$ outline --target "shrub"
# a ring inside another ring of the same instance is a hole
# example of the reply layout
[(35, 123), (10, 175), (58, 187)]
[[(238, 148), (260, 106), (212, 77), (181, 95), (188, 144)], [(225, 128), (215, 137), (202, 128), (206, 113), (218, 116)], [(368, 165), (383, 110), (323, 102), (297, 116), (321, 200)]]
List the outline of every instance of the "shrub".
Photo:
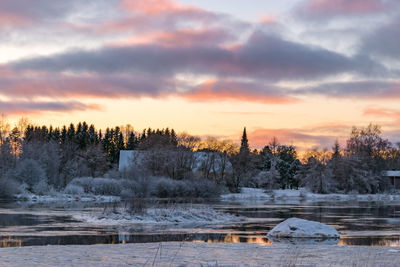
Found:
[(83, 187), (78, 185), (70, 184), (64, 189), (64, 193), (74, 195), (83, 195), (85, 193)]
[(32, 192), (36, 194), (43, 195), (48, 194), (51, 190), (51, 188), (47, 182), (43, 180), (40, 181), (32, 187)]
[(118, 196), (120, 195), (122, 190), (121, 183), (119, 180), (104, 178), (96, 178), (92, 180), (91, 187), (91, 192), (97, 195), (111, 195)]
[(82, 194), (84, 193), (89, 194), (89, 193), (97, 195), (111, 195), (120, 196), (123, 186), (122, 187), (123, 180), (119, 180), (108, 178), (99, 178), (83, 177), (78, 178), (74, 178), (67, 186), (64, 192), (70, 192), (73, 194)]
[(177, 197), (198, 198), (207, 198), (218, 197), (221, 192), (221, 187), (217, 185), (213, 182), (208, 180), (175, 180), (168, 178), (151, 178), (153, 181), (154, 190), (151, 190), (152, 196), (162, 198), (173, 198)]
[(65, 193), (74, 194), (79, 194), (90, 193), (98, 195), (113, 195), (131, 199), (132, 198), (143, 198), (147, 197), (166, 198), (208, 198), (217, 197), (220, 195), (222, 187), (209, 180), (176, 180), (164, 177), (144, 176), (139, 176), (132, 180), (124, 179), (98, 178), (81, 177), (73, 179), (67, 186), (64, 191)]
[(20, 185), (18, 182), (12, 179), (2, 178), (0, 178), (0, 198), (11, 198), (16, 194), (20, 193), (20, 188), (19, 190)]
[(90, 193), (91, 191), (91, 185), (93, 178), (91, 177), (80, 177), (78, 178), (74, 178), (68, 185), (68, 186), (71, 185), (79, 186), (79, 187), (83, 188), (85, 194), (86, 193)]
[(28, 189), (31, 189), (40, 182), (43, 181), (47, 183), (47, 178), (45, 172), (38, 162), (32, 159), (25, 159), (20, 161), (17, 165), (15, 170), (13, 174), (18, 181), (22, 183), (26, 183), (30, 188)]

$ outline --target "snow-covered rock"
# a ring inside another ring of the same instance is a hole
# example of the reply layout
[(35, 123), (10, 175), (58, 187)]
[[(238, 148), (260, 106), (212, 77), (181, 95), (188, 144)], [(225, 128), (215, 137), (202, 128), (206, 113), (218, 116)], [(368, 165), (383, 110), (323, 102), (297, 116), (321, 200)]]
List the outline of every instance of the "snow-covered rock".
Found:
[(339, 234), (336, 229), (332, 227), (318, 222), (312, 221), (296, 218), (291, 218), (286, 220), (279, 224), (270, 231), (267, 236), (275, 238), (338, 238)]

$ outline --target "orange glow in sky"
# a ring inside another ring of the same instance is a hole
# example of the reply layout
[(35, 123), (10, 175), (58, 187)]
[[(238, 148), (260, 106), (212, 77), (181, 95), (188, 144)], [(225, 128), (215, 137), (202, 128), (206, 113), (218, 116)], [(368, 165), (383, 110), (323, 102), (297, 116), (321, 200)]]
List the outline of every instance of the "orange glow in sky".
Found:
[(330, 147), (336, 139), (344, 141), (353, 126), (365, 126), (371, 122), (381, 125), (385, 135), (393, 142), (400, 142), (400, 82), (399, 1), (368, 0), (340, 1), (315, 0), (277, 1), (255, 1), (251, 7), (241, 0), (230, 2), (223, 0), (207, 1), (137, 0), (89, 1), (73, 0), (67, 2), (45, 0), (38, 2), (38, 8), (30, 9), (20, 1), (4, 0), (0, 2), (0, 36), (6, 36), (0, 43), (0, 110), (13, 124), (23, 115), (36, 124), (59, 126), (73, 122), (86, 121), (102, 128), (131, 124), (138, 132), (145, 128), (173, 128), (179, 132), (185, 131), (197, 136), (211, 136), (239, 141), (243, 127), (247, 127), (250, 145), (257, 148), (265, 145), (275, 136), (280, 142), (295, 145), (300, 149)]

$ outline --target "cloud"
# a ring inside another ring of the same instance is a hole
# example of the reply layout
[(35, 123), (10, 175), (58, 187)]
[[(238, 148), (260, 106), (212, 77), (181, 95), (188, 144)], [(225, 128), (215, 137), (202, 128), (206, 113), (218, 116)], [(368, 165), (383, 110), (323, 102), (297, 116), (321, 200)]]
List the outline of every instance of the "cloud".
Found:
[(196, 87), (195, 89), (183, 94), (182, 96), (187, 99), (194, 101), (238, 101), (257, 102), (267, 104), (287, 104), (294, 103), (298, 101), (296, 98), (288, 96), (281, 92), (282, 88), (271, 86), (264, 86), (254, 83), (246, 82), (224, 81), (211, 80), (203, 83)]
[(16, 72), (0, 68), (0, 94), (12, 97), (26, 98), (39, 97), (84, 97), (105, 98), (140, 97), (154, 97), (175, 96), (182, 97), (189, 100), (198, 102), (217, 101), (241, 101), (256, 102), (268, 104), (290, 104), (299, 101), (294, 97), (287, 95), (285, 89), (277, 86), (264, 86), (254, 82), (243, 82), (224, 80), (213, 80), (202, 83), (198, 85), (191, 85), (186, 82), (178, 80), (148, 75), (135, 76), (129, 75), (89, 75), (85, 77), (79, 76), (75, 77), (56, 74), (52, 75), (51, 74)]
[(53, 72), (96, 73), (144, 73), (156, 75), (176, 75), (180, 73), (188, 73), (200, 75), (217, 75), (221, 77), (235, 77), (254, 78), (271, 81), (290, 80), (300, 80), (315, 79), (347, 73), (370, 75), (381, 75), (387, 72), (384, 67), (365, 57), (360, 56), (352, 58), (318, 47), (308, 46), (303, 44), (287, 41), (275, 35), (270, 35), (260, 32), (255, 32), (246, 42), (230, 49), (217, 46), (206, 46), (198, 45), (186, 46), (178, 44), (171, 46), (165, 46), (157, 44), (153, 44), (112, 47), (105, 47), (95, 50), (75, 50), (45, 57), (39, 57), (17, 61), (10, 64), (14, 69)]
[(96, 105), (89, 105), (74, 101), (58, 102), (52, 102), (54, 101), (46, 102), (22, 101), (0, 101), (0, 112), (8, 115), (31, 114), (50, 112), (63, 112), (84, 111), (93, 109), (96, 110), (100, 109), (100, 107)]
[[(60, 0), (35, 0), (33, 5), (32, 0), (2, 0), (0, 3), (0, 25), (4, 23), (13, 24), (24, 24), (29, 26), (33, 23), (46, 22), (50, 22), (51, 20), (60, 21), (67, 19), (72, 14), (78, 13), (87, 8), (92, 9), (103, 5), (108, 0), (85, 0), (85, 5), (82, 5), (82, 1), (78, 0), (70, 0), (66, 1)], [(111, 0), (107, 3), (111, 4), (116, 2), (116, 0)]]
[(146, 75), (135, 76), (131, 75), (89, 75), (75, 76), (34, 72), (14, 71), (6, 68), (0, 69), (0, 95), (29, 99), (37, 97), (84, 97), (105, 98), (138, 97), (147, 96), (156, 97), (164, 94), (177, 92), (174, 80), (172, 80)]
[(383, 117), (391, 117), (400, 118), (400, 110), (386, 108), (382, 108), (370, 107), (364, 110), (364, 115), (369, 115)]
[(180, 30), (158, 32), (149, 34), (135, 35), (130, 38), (129, 39), (112, 43), (113, 46), (128, 46), (144, 44), (149, 44), (156, 43), (162, 46), (167, 46), (171, 47), (182, 46), (188, 47), (193, 46), (214, 46), (236, 40), (236, 37), (225, 29), (219, 28), (210, 28), (206, 29), (204, 28), (199, 29), (185, 28)]
[(348, 17), (381, 13), (388, 9), (388, 5), (387, 1), (379, 0), (312, 0), (306, 0), (301, 3), (296, 10), (297, 15), (304, 19), (309, 20), (328, 20), (333, 18), (344, 17)]
[(351, 98), (380, 99), (387, 99), (400, 98), (400, 83), (395, 81), (356, 81), (352, 82), (347, 82), (325, 83), (321, 84), (317, 86), (303, 88), (296, 90), (296, 94), (303, 95), (309, 94), (314, 95), (321, 95), (330, 97), (343, 98)]
[(360, 50), (366, 54), (371, 54), (383, 57), (387, 59), (392, 60), (398, 61), (400, 54), (400, 48), (399, 44), (400, 40), (400, 17), (398, 17), (374, 30), (362, 38)]
[[(180, 96), (193, 101), (209, 101), (232, 100), (273, 104), (284, 104), (295, 103), (300, 95), (321, 95), (337, 97), (378, 97), (383, 98), (399, 96), (399, 84), (395, 82), (373, 81), (330, 83), (290, 90), (273, 84), (280, 81), (294, 81), (298, 80), (313, 81), (342, 74), (350, 74), (373, 77), (384, 77), (389, 75), (389, 70), (367, 57), (359, 56), (349, 57), (318, 47), (287, 41), (278, 36), (258, 31), (254, 32), (246, 42), (228, 47), (219, 44), (234, 38), (222, 29), (211, 28), (198, 30), (181, 30), (153, 35), (151, 43), (107, 46), (91, 50), (77, 49), (57, 54), (18, 60), (0, 67), (0, 94), (21, 97), (27, 96), (100, 97), (141, 97)], [(176, 78), (183, 74), (193, 77), (213, 77), (214, 80), (194, 85)]]
[(230, 28), (238, 31), (245, 28), (250, 27), (249, 23), (236, 19), (226, 14), (222, 13), (213, 12), (200, 8), (196, 6), (184, 5), (174, 1), (164, 0), (121, 0), (118, 6), (122, 14), (117, 18), (106, 20), (99, 24), (95, 31), (104, 33), (127, 32), (145, 33), (162, 31), (172, 31), (184, 27), (190, 27), (194, 28), (201, 27), (208, 27), (222, 25), (226, 28)]

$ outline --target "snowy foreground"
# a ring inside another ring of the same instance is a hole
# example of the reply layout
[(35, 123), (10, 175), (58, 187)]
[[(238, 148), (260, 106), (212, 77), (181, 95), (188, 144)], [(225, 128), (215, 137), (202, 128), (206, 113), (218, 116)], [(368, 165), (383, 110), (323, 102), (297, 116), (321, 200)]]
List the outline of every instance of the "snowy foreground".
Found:
[(223, 200), (244, 201), (250, 201), (265, 200), (278, 202), (282, 201), (284, 202), (289, 201), (303, 201), (307, 202), (332, 201), (343, 201), (341, 202), (350, 201), (396, 201), (400, 200), (400, 194), (388, 195), (390, 194), (317, 194), (309, 192), (305, 189), (293, 190), (273, 190), (266, 193), (264, 189), (252, 188), (241, 188), (241, 192), (222, 195), (221, 197)]
[(113, 245), (74, 246), (49, 246), (10, 248), (0, 249), (0, 266), (94, 266), (98, 267), (105, 266), (238, 266), (359, 266), (398, 266), (400, 259), (400, 247), (375, 247), (341, 246), (262, 246), (255, 244), (237, 243), (233, 244), (211, 243), (156, 243)]

